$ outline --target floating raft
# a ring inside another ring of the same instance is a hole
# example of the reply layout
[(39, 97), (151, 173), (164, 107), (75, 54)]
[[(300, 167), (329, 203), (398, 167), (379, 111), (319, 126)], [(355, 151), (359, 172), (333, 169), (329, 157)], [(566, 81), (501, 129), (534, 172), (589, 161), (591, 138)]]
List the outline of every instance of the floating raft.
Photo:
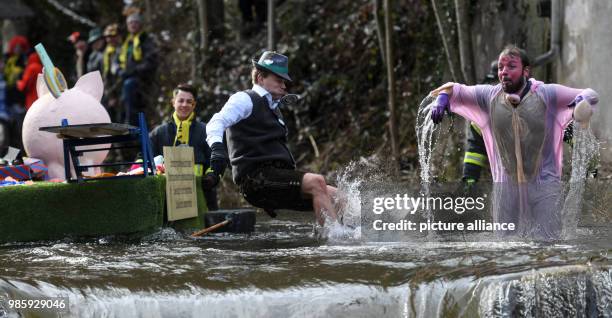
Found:
[(208, 224), (229, 215), (234, 219), (234, 224), (219, 231), (239, 232), (243, 233), (253, 231), (255, 210), (225, 210), (213, 213), (207, 218), (207, 210), (199, 176), (197, 179), (198, 217), (168, 222), (166, 217), (165, 176), (155, 176), (144, 178), (97, 180), (81, 184), (71, 183), (58, 183), (42, 182), (27, 186), (0, 187), (0, 243), (37, 241), (42, 240), (56, 240), (66, 238), (90, 238), (111, 235), (117, 235), (136, 238), (153, 233), (164, 226), (170, 226), (180, 231), (189, 231), (203, 228)]

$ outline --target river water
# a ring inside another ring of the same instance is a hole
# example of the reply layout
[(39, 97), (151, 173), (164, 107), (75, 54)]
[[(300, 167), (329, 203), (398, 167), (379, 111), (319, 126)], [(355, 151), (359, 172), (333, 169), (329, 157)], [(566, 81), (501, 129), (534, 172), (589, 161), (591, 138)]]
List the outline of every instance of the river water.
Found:
[[(513, 242), (489, 240), (488, 233), (477, 233), (452, 242), (441, 235), (435, 242), (428, 239), (395, 243), (369, 243), (354, 239), (338, 239), (320, 240), (313, 230), (314, 219), (311, 213), (282, 212), (276, 220), (259, 215), (255, 233), (250, 235), (216, 234), (198, 239), (188, 238), (167, 228), (139, 241), (128, 242), (105, 238), (87, 242), (58, 241), (33, 244), (11, 244), (0, 247), (0, 299), (18, 299), (48, 297), (68, 297), (69, 311), (65, 313), (20, 311), (22, 316), (36, 317), (516, 317), (612, 317), (612, 233), (609, 226), (593, 224), (579, 227), (575, 239), (558, 243)], [(15, 310), (0, 311), (0, 317), (19, 317)]]
[[(487, 232), (451, 232), (401, 236), (399, 242), (368, 242), (367, 231), (361, 232), (361, 209), (373, 193), (407, 191), (406, 185), (391, 185), (369, 160), (352, 164), (338, 179), (346, 226), (315, 228), (313, 213), (281, 212), (276, 220), (260, 214), (253, 234), (216, 234), (194, 239), (168, 228), (136, 241), (125, 241), (110, 237), (87, 241), (69, 241), (6, 244), (0, 247), (0, 317), (353, 317), (612, 317), (612, 191), (609, 178), (586, 181), (587, 167), (595, 148), (581, 149), (578, 135), (572, 163), (572, 177), (565, 193), (564, 240), (544, 243), (527, 240), (500, 239)], [(67, 310), (60, 312), (10, 309), (10, 301), (32, 299), (48, 299), (61, 296), (67, 303)], [(419, 148), (424, 186), (421, 190), (429, 195), (429, 165), (434, 127), (423, 121)], [(428, 219), (433, 219), (432, 210), (419, 212)]]

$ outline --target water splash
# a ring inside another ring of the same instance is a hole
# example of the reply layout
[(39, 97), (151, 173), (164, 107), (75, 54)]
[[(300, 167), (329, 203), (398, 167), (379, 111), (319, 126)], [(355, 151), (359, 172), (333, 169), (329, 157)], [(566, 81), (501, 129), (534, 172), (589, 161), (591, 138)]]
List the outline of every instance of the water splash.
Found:
[(583, 205), (583, 201), (587, 176), (592, 163), (598, 159), (599, 155), (599, 144), (589, 127), (582, 128), (580, 124), (574, 123), (573, 143), (570, 179), (563, 207), (562, 218), (563, 225), (562, 238), (567, 239), (574, 238), (578, 224), (578, 217)]
[(379, 185), (388, 182), (388, 176), (384, 171), (383, 163), (378, 157), (373, 156), (369, 158), (363, 157), (356, 161), (351, 162), (339, 172), (336, 178), (337, 189), (337, 193), (334, 199), (334, 204), (338, 209), (338, 214), (342, 216), (342, 222), (327, 222), (323, 228), (316, 229), (320, 238), (325, 238), (330, 243), (349, 243), (361, 241), (362, 237), (361, 224), (362, 192), (367, 190), (370, 187)]
[(437, 138), (435, 138), (434, 133), (436, 130), (436, 126), (431, 119), (431, 113), (435, 100), (434, 96), (429, 95), (421, 101), (418, 110), (416, 122), (416, 128), (418, 147), (419, 163), (421, 168), (420, 173), (421, 183), (425, 191), (429, 191), (429, 185), (431, 181), (431, 161), (433, 146)]
[[(418, 146), (419, 163), (420, 167), (421, 191), (421, 195), (425, 197), (429, 197), (431, 190), (430, 186), (432, 181), (431, 169), (434, 146), (439, 138), (439, 134), (433, 134), (440, 129), (438, 129), (431, 119), (431, 114), (435, 101), (435, 97), (430, 94), (423, 99), (419, 105), (416, 122), (416, 130)], [(428, 220), (434, 220), (433, 212), (429, 209), (423, 212), (424, 217)]]

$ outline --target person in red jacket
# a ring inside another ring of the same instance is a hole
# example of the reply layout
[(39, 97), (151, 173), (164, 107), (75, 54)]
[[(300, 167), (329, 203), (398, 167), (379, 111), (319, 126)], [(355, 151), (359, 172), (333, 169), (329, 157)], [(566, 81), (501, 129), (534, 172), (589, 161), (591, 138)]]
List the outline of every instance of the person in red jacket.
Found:
[(36, 89), (36, 85), (38, 74), (42, 72), (42, 66), (41, 61), (37, 53), (35, 51), (29, 55), (22, 79), (17, 82), (17, 88), (25, 94), (25, 107), (27, 111), (34, 102), (38, 98)]

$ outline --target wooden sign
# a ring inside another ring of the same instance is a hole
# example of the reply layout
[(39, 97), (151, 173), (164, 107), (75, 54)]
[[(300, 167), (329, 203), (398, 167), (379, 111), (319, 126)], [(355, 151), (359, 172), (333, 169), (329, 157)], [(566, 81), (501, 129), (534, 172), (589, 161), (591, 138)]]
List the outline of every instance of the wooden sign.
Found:
[(194, 152), (192, 147), (180, 146), (182, 147), (163, 147), (166, 179), (166, 190), (168, 217), (168, 221), (172, 221), (189, 218), (197, 217), (198, 213), (197, 207), (196, 186), (196, 180), (194, 172)]

